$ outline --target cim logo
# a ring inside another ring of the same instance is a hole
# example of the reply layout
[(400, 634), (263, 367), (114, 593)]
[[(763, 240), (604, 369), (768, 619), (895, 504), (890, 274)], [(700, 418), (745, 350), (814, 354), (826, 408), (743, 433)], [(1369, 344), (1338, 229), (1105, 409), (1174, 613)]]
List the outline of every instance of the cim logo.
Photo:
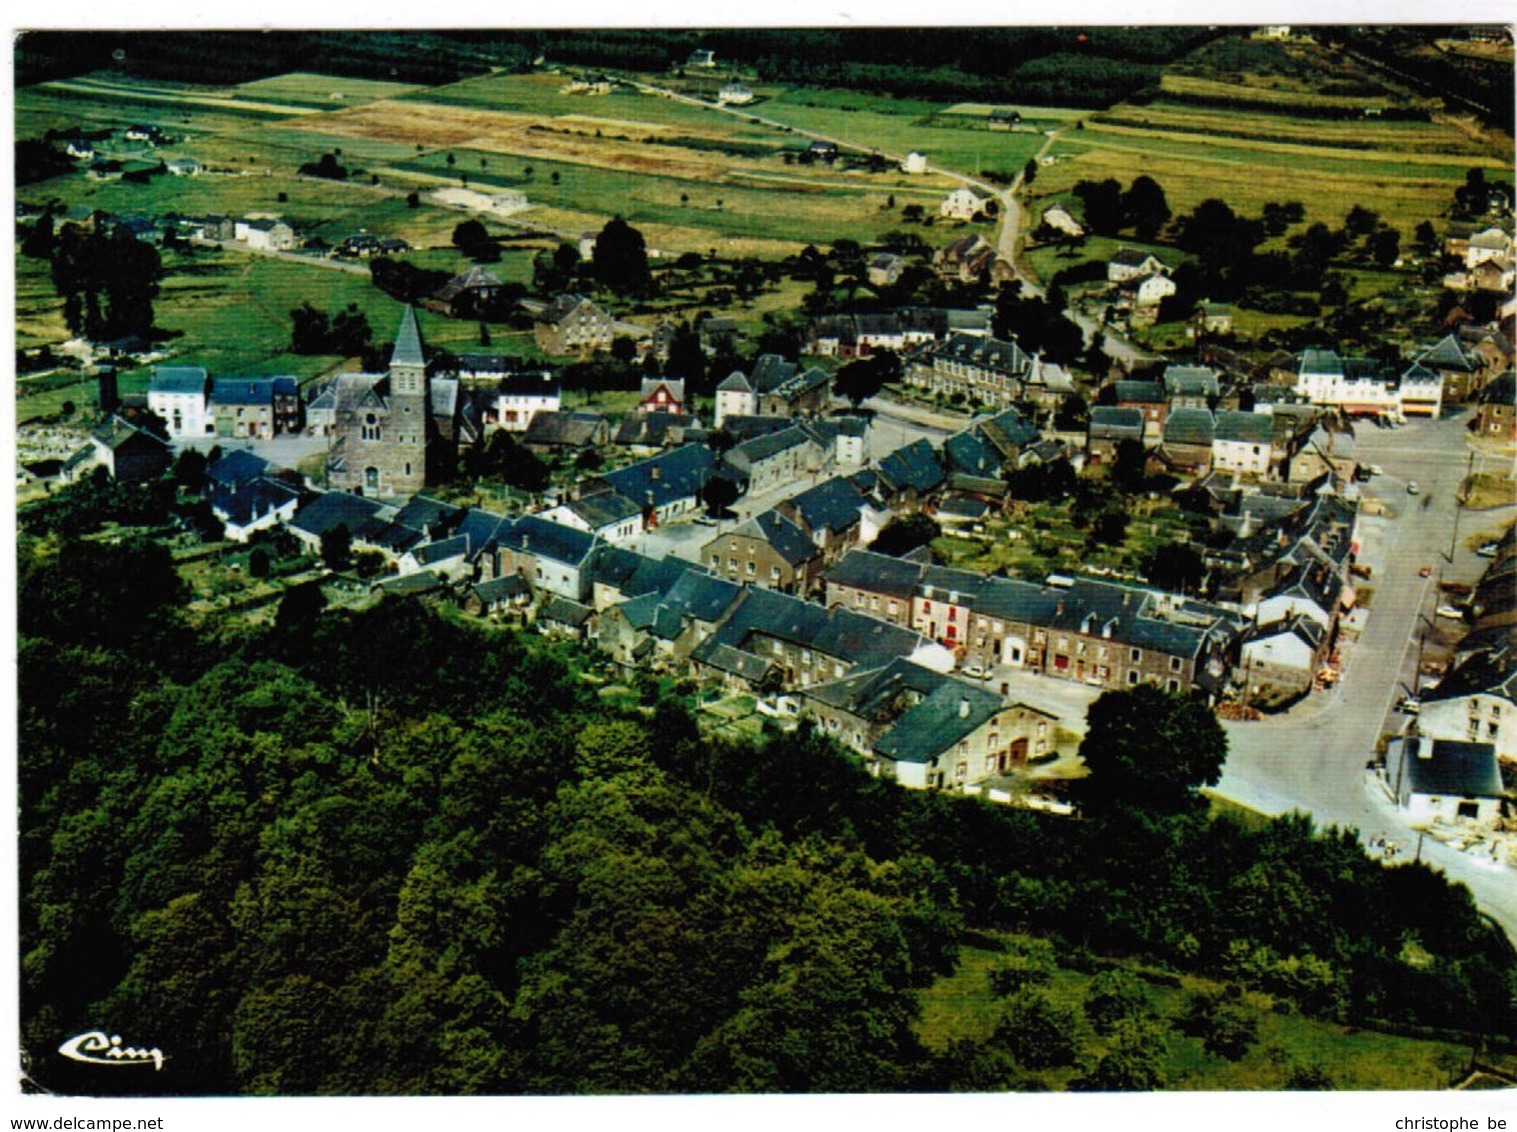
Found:
[(158, 1071), (162, 1070), (165, 1057), (159, 1048), (143, 1049), (123, 1045), (120, 1035), (108, 1035), (102, 1031), (96, 1030), (83, 1033), (67, 1040), (59, 1048), (58, 1052), (65, 1057), (84, 1063), (117, 1067), (151, 1065)]

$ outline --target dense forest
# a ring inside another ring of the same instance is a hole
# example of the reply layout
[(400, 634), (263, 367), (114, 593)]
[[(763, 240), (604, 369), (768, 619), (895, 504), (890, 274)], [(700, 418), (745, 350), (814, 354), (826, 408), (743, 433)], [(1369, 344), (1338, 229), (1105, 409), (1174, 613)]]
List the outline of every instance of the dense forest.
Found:
[[(1105, 696), (1093, 706), (1083, 752), (1092, 769), (1078, 821), (905, 789), (869, 777), (852, 756), (807, 727), (749, 743), (703, 738), (680, 691), (649, 684), (642, 708), (608, 710), (579, 673), (594, 659), (400, 598), (357, 613), (289, 599), (268, 628), (191, 626), (169, 551), (148, 538), (102, 539), (81, 520), (99, 486), (80, 485), (80, 499), (24, 524), (19, 571), (22, 1024), (31, 1077), (51, 1090), (98, 1092), (106, 1086), (175, 1093), (539, 1093), (941, 1090), (1015, 1085), (1019, 1063), (927, 1052), (916, 1032), (918, 990), (953, 968), (966, 932), (1004, 928), (1045, 938), (1060, 956), (1129, 956), (1263, 990), (1303, 1014), (1346, 1020), (1388, 1019), (1489, 1033), (1510, 1031), (1513, 968), (1507, 943), (1475, 910), (1468, 894), (1419, 864), (1388, 868), (1366, 858), (1352, 835), (1282, 819), (1257, 830), (1210, 817), (1197, 787), (1216, 779), (1226, 740), (1204, 703), (1148, 689)], [(52, 1053), (65, 1036), (113, 1024), (170, 1055), (163, 1072), (106, 1082)]]

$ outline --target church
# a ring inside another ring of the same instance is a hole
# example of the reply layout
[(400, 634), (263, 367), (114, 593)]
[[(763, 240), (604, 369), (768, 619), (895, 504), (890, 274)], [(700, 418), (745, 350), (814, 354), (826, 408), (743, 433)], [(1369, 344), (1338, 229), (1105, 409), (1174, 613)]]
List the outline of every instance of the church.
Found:
[(478, 439), (478, 423), (470, 409), (472, 402), (455, 377), (430, 376), (414, 309), (408, 305), (402, 316), (386, 374), (343, 374), (334, 379), (334, 437), (327, 456), (328, 486), (368, 496), (410, 495), (446, 477), (454, 462), (459, 444)]

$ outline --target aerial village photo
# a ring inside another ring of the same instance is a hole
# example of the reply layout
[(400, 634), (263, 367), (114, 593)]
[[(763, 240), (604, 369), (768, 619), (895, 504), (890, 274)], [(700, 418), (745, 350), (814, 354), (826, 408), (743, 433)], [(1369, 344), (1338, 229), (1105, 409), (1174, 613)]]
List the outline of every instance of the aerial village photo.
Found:
[(79, 1115), (57, 1099), (165, 1098), (1418, 1092), (1517, 1120), (1517, 433), (1512, 28), (1503, 24), (1237, 25), (24, 31), (13, 38), (17, 769), (15, 1096), (32, 1116)]

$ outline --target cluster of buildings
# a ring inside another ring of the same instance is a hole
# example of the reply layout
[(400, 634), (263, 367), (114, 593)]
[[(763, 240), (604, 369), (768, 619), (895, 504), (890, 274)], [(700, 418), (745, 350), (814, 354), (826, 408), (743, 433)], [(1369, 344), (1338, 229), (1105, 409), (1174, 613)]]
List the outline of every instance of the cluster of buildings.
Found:
[(304, 412), (298, 379), (288, 376), (252, 378), (234, 377), (211, 377), (203, 367), (189, 366), (155, 366), (147, 394), (147, 409), (165, 423), (169, 440), (175, 441), (208, 437), (257, 439), (304, 430)]

